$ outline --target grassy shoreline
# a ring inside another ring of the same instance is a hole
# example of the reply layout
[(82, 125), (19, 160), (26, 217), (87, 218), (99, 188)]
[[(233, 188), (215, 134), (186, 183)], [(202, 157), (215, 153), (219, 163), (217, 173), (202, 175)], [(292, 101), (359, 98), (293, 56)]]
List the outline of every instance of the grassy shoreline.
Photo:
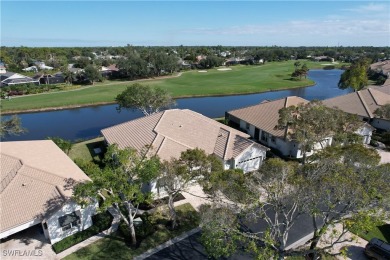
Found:
[[(11, 114), (37, 112), (58, 110), (111, 104), (115, 104), (115, 97), (124, 90), (127, 86), (136, 82), (160, 87), (169, 91), (174, 98), (210, 97), (215, 96), (244, 95), (312, 86), (316, 83), (310, 79), (292, 80), (290, 76), (294, 68), (294, 61), (286, 61), (284, 62), (272, 62), (257, 66), (246, 66), (242, 65), (230, 67), (230, 71), (219, 71), (218, 68), (214, 69), (210, 69), (207, 73), (200, 73), (196, 70), (183, 72), (179, 75), (150, 79), (143, 79), (135, 81), (120, 82), (112, 81), (69, 91), (46, 93), (39, 94), (14, 98), (8, 101), (2, 101), (2, 114)], [(321, 64), (312, 62), (305, 62), (310, 69), (314, 69), (321, 68)]]
[[(61, 110), (70, 109), (76, 109), (86, 107), (91, 107), (104, 105), (117, 104), (114, 100), (109, 102), (102, 102), (82, 104), (64, 106), (54, 107), (45, 107), (32, 109), (16, 110), (9, 110), (1, 111), (1, 115), (19, 114), (39, 112), (44, 112)], [(173, 97), (176, 99), (191, 98), (214, 97), (232, 96), (245, 95), (258, 94), (268, 92), (283, 91), (283, 90), (303, 88), (310, 87), (315, 85), (315, 83), (305, 86), (290, 87), (266, 90), (258, 92), (244, 92), (224, 94), (213, 94), (195, 95), (181, 96)]]

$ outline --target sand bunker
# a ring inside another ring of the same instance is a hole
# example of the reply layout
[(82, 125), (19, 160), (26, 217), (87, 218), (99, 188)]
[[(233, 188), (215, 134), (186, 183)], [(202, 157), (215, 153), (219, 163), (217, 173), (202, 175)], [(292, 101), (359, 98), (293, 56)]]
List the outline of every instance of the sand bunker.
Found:
[(233, 69), (230, 68), (220, 68), (216, 70), (220, 71), (228, 71)]
[(205, 70), (200, 70), (202, 71), (197, 71), (203, 73), (208, 72)]

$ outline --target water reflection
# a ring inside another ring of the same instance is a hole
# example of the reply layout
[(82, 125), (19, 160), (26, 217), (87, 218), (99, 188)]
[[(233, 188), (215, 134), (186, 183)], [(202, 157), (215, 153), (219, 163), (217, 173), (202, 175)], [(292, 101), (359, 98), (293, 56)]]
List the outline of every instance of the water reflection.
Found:
[[(141, 117), (142, 113), (135, 111), (130, 111), (124, 110), (120, 113), (117, 112), (116, 105), (105, 105), (56, 111), (20, 114), (23, 126), (30, 131), (24, 135), (5, 138), (6, 141), (15, 140), (31, 140), (44, 139), (50, 136), (56, 136), (71, 140), (88, 139), (100, 135), (100, 130), (107, 127)], [(271, 100), (294, 95), (310, 100), (317, 99), (324, 99), (349, 93), (351, 90), (341, 90), (336, 87), (343, 70), (334, 70), (330, 71), (320, 70), (310, 70), (308, 77), (316, 82), (316, 85), (311, 87), (254, 94), (217, 97), (190, 98), (180, 99), (177, 100), (177, 108), (184, 108), (193, 110), (211, 118), (224, 116), (225, 111), (239, 108), (256, 104), (266, 99)]]

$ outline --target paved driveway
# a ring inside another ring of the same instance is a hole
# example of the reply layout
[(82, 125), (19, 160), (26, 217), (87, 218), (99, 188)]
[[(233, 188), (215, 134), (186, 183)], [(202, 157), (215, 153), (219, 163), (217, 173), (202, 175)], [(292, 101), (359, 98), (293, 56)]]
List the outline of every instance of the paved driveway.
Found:
[(26, 259), (30, 260), (57, 259), (56, 255), (47, 240), (44, 236), (40, 225), (36, 225), (27, 229), (10, 236), (6, 239), (1, 240), (0, 247), (1, 253), (0, 259), (5, 260), (19, 260)]
[(380, 149), (376, 149), (381, 157), (381, 159), (380, 163), (384, 164), (385, 163), (390, 163), (390, 152), (388, 151), (387, 151)]

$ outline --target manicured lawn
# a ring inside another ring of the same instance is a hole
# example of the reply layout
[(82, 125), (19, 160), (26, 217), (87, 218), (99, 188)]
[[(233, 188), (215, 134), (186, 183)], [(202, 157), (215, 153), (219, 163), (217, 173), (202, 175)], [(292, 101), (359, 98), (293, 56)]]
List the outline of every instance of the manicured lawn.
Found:
[[(255, 93), (272, 90), (299, 87), (312, 85), (314, 82), (308, 79), (296, 80), (291, 80), (290, 76), (294, 69), (294, 61), (285, 61), (283, 62), (272, 62), (257, 66), (232, 66), (230, 71), (220, 71), (216, 69), (212, 69), (205, 73), (201, 73), (197, 70), (185, 72), (179, 77), (152, 80), (140, 81), (141, 84), (149, 84), (155, 86), (159, 86), (166, 89), (175, 97), (204, 96)], [(16, 98), (2, 102), (2, 112), (13, 111), (18, 111), (56, 107), (65, 107), (81, 105), (87, 105), (114, 102), (116, 96), (133, 82), (120, 82), (116, 81), (102, 83), (92, 87), (81, 87), (80, 90), (65, 92), (59, 92), (48, 94), (41, 94), (30, 96)], [(305, 61), (301, 61), (302, 65), (305, 62), (310, 69), (324, 67), (323, 63)]]
[(390, 224), (383, 224), (378, 226), (377, 226), (373, 229), (367, 232), (363, 231), (361, 231), (353, 232), (357, 235), (368, 241), (369, 241), (373, 238), (378, 238), (389, 243), (390, 243)]
[(97, 138), (77, 143), (75, 143), (69, 153), (69, 157), (74, 160), (75, 159), (83, 159), (88, 161), (99, 160), (101, 159), (100, 156), (95, 154), (93, 149), (97, 148), (101, 148), (104, 153), (104, 151), (102, 148), (106, 147), (105, 146), (103, 141), (103, 137), (99, 137)]
[(123, 236), (118, 232), (111, 236), (100, 240), (64, 258), (68, 260), (75, 259), (133, 259), (134, 257), (143, 253), (149, 249), (153, 248), (177, 236), (198, 226), (199, 223), (197, 213), (190, 204), (185, 204), (177, 207), (179, 217), (181, 225), (179, 230), (171, 231), (167, 228), (159, 229), (143, 240), (137, 249), (133, 249), (128, 246)]

